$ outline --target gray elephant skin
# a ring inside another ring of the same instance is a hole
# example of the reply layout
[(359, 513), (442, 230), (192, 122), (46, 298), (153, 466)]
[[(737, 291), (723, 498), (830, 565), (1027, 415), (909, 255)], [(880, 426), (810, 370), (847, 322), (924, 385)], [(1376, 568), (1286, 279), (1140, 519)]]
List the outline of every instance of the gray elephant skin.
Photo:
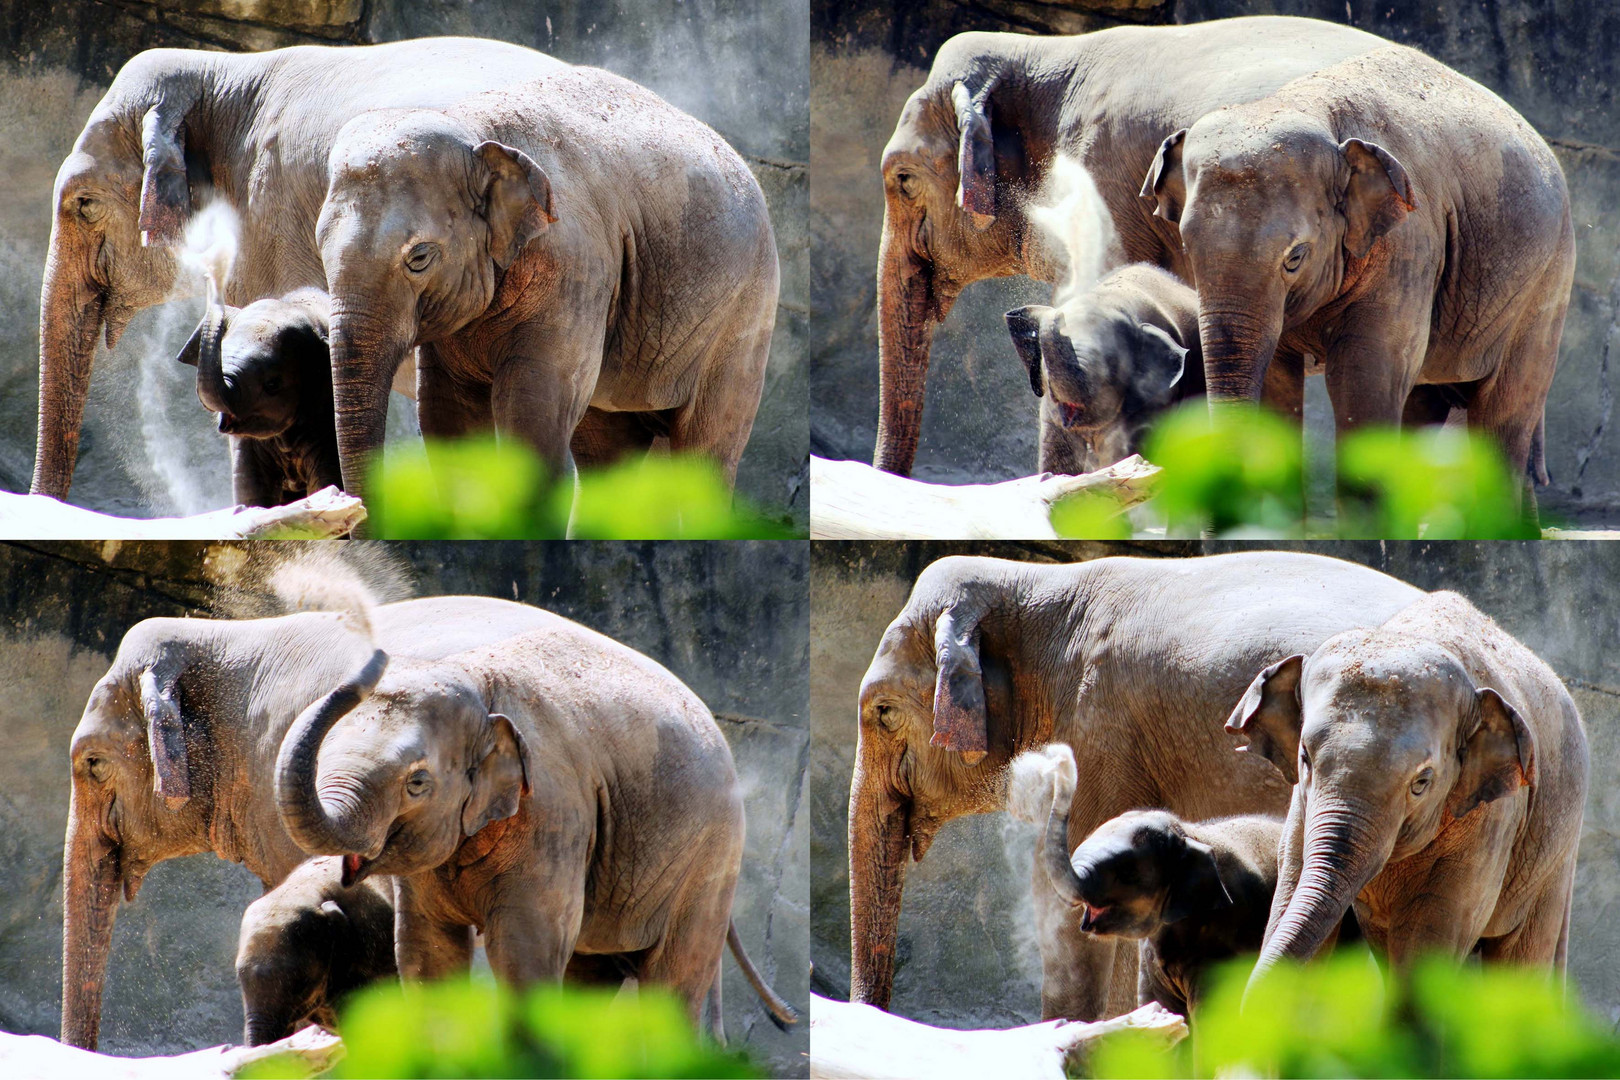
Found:
[(1038, 468), (1041, 473), (1079, 474), (1110, 465), (1140, 450), (1151, 424), (1174, 403), (1205, 394), (1196, 292), (1171, 274), (1150, 264), (1136, 263), (1106, 274), (1095, 286), (1055, 307), (1031, 304), (1005, 313), (1014, 347), (1029, 373), (1031, 388), (1041, 400)]
[(341, 856), (344, 886), (381, 874), (395, 877), (396, 951), (401, 976), (420, 980), (468, 969), (475, 929), (482, 932), (490, 966), (510, 985), (569, 978), (616, 985), (627, 977), (667, 987), (684, 1000), (690, 1017), (723, 1043), (720, 964), (727, 944), (779, 1026), (796, 1018), (753, 969), (731, 924), (731, 905), (743, 848), (743, 804), (729, 749), (707, 707), (665, 668), (617, 642), (555, 615), (539, 631), (428, 663), (378, 651), (343, 684), (305, 711), (286, 735), (277, 763), (275, 789), (284, 824), (305, 851)]
[[(1222, 725), (1250, 680), (1255, 659), (1270, 664), (1356, 626), (1376, 626), (1424, 594), (1376, 571), (1318, 556), (1265, 551), (1187, 560), (1108, 558), (1078, 564), (1042, 565), (966, 556), (941, 559), (923, 570), (906, 605), (885, 632), (860, 688), (858, 744), (848, 812), (853, 1000), (888, 1007), (906, 862), (923, 857), (939, 828), (954, 817), (1004, 808), (1008, 763), (1022, 751), (1061, 741), (1072, 749), (1081, 779), (1070, 822), (1070, 850), (1107, 819), (1140, 806), (1160, 806), (1190, 822), (1239, 813), (1283, 813), (1290, 794), (1281, 776), (1234, 752)], [(1090, 937), (1038, 865), (1033, 878), (1037, 937), (1043, 946), (1043, 1014), (1089, 1020), (1135, 1008), (1136, 948)]]
[(245, 1009), (244, 1044), (252, 1046), (275, 1042), (312, 1023), (336, 1030), (336, 1006), (345, 996), (378, 979), (395, 976), (393, 889), (388, 879), (370, 879), (346, 888), (341, 881), (341, 859), (316, 857), (298, 866), (279, 884), (249, 906), (242, 919), (235, 967)]
[(1212, 968), (1221, 962), (1260, 950), (1274, 895), (1282, 818), (1268, 815), (1237, 815), (1191, 824), (1164, 810), (1132, 810), (1106, 821), (1069, 852), (1069, 819), (1077, 778), (1073, 754), (1067, 745), (1059, 743), (1021, 755), (1014, 761), (1008, 808), (1017, 816), (1044, 827), (1037, 853), (1050, 887), (1080, 913), (1081, 929), (1096, 936), (1139, 941), (1137, 1004), (1156, 1002), (1171, 1011), (1190, 1018)]
[(345, 491), (360, 495), (359, 462), (382, 445), (390, 381), (413, 345), (418, 349), (418, 412), (424, 437), (443, 438), (489, 429), (531, 445), (556, 477), (573, 475), (572, 438), (580, 446), (579, 465), (602, 465), (665, 436), (672, 451), (704, 454), (732, 481), (761, 395), (778, 294), (778, 259), (763, 194), (742, 159), (711, 129), (632, 82), (598, 69), (565, 68), (536, 81), (474, 97), (452, 107), (371, 113), (347, 123), (331, 152), (330, 184), (318, 222), (318, 238), (333, 301), (332, 363)]
[[(98, 1039), (102, 991), (119, 898), (133, 901), (148, 870), (167, 859), (209, 851), (246, 867), (271, 889), (308, 857), (282, 827), (273, 792), (274, 764), (283, 736), (301, 711), (347, 677), (371, 649), (347, 619), (332, 614), (306, 613), (258, 620), (149, 619), (127, 632), (112, 665), (93, 690), (72, 739), (70, 808), (64, 848), (63, 998), (61, 1036), (63, 1043), (93, 1049)], [(441, 656), (529, 629), (545, 614), (522, 604), (477, 597), (446, 597), (380, 605), (370, 616), (375, 637), (403, 655)]]
[(1529, 471), (1554, 370), (1574, 273), (1575, 253), (1566, 180), (1550, 147), (1511, 107), (1485, 88), (1415, 50), (1393, 44), (1301, 78), (1261, 99), (1212, 112), (1164, 139), (1140, 191), (1159, 220), (1178, 225), (1198, 295), (1206, 377), (1212, 401), (1258, 400), (1274, 355), (1293, 365), (1306, 353), (1322, 363), (1339, 433), (1367, 424), (1443, 423), (1453, 406), (1466, 407), (1469, 426), (1495, 439), (1517, 476)]
[[(880, 409), (875, 465), (888, 471), (908, 475), (915, 457), (933, 329), (947, 314), (963, 288), (983, 278), (1024, 274), (1043, 281), (1060, 281), (1068, 267), (1025, 212), (1028, 202), (1039, 195), (1052, 160), (1060, 153), (1081, 162), (1096, 184), (1113, 224), (1123, 262), (1153, 262), (1189, 282), (1195, 281), (1176, 228), (1139, 197), (1143, 172), (1163, 139), (1220, 106), (1259, 99), (1300, 77), (1387, 45), (1383, 38), (1310, 18), (1248, 17), (1183, 26), (1122, 27), (1066, 38), (990, 32), (959, 34), (940, 47), (926, 82), (909, 98), (881, 160), (885, 209), (878, 270)], [(1268, 370), (1267, 401), (1286, 412), (1302, 409), (1303, 369), (1289, 371), (1283, 355)]]
[(1284, 958), (1308, 959), (1351, 905), (1366, 937), (1400, 971), (1426, 952), (1463, 959), (1476, 950), (1483, 961), (1542, 966), (1564, 974), (1574, 876), (1586, 791), (1589, 749), (1579, 712), (1563, 683), (1547, 665), (1459, 595), (1432, 593), (1378, 627), (1351, 630), (1263, 669), (1229, 718), (1228, 730), (1248, 737), (1248, 751), (1267, 758), (1295, 785), (1280, 848), (1279, 882), (1254, 980)]
[(330, 297), (321, 289), (303, 288), (281, 297), (260, 299), (239, 309), (212, 298), (202, 320), (176, 359), (197, 368), (197, 394), (204, 407), (218, 415), (218, 430), (230, 438), (234, 498), (239, 505), (280, 506), (330, 486), (342, 486), (334, 417), (329, 345)]
[(437, 106), (567, 67), (532, 50), (493, 41), (444, 37), (365, 47), (302, 46), (251, 54), (169, 49), (149, 50), (126, 63), (88, 120), (58, 172), (52, 196), (54, 216), (41, 294), (39, 423), (32, 491), (65, 499), (69, 493), (97, 337), (114, 344), (136, 311), (171, 298), (180, 269), (175, 246), (190, 215), (208, 198), (225, 200), (240, 218), (239, 246), (224, 299), (238, 305), (308, 286), (325, 287), (327, 278), (315, 240), (315, 226), (326, 191), (328, 151), (344, 122), (376, 108)]

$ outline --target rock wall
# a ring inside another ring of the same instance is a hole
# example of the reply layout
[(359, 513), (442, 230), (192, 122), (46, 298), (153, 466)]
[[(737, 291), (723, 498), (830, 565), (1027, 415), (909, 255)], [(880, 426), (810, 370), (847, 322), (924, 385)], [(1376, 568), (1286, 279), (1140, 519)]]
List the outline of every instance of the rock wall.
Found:
[[(733, 914), (747, 950), (768, 981), (803, 1013), (808, 1007), (808, 806), (807, 545), (802, 543), (569, 544), (479, 544), (434, 543), (389, 545), (385, 555), (359, 544), (351, 555), (384, 576), (413, 582), (417, 594), (469, 593), (521, 599), (575, 619), (657, 658), (691, 686), (720, 718), (743, 782), (749, 836)], [(8, 689), (0, 714), (8, 751), (0, 757), (0, 1031), (56, 1035), (60, 1008), (61, 860), (68, 801), (67, 749), (86, 700), (130, 625), (149, 616), (201, 615), (223, 601), (245, 610), (237, 545), (114, 543), (0, 545), (0, 677)], [(242, 1014), (233, 968), (238, 921), (261, 887), (245, 869), (208, 854), (161, 863), (117, 920), (105, 999), (102, 1050), (122, 1054), (173, 1053), (241, 1040)], [(733, 962), (723, 961), (727, 1034), (777, 1075), (804, 1075), (808, 1024), (778, 1032)]]
[[(446, 34), (499, 38), (535, 48), (572, 62), (599, 65), (640, 82), (717, 129), (746, 159), (767, 196), (781, 263), (781, 297), (763, 401), (738, 475), (739, 490), (767, 512), (805, 528), (808, 516), (808, 230), (808, 13), (802, 0), (479, 0), (57, 0), (0, 0), (0, 177), (0, 354), (0, 488), (25, 491), (32, 472), (37, 394), (39, 290), (50, 226), (50, 195), (56, 170), (92, 108), (125, 60), (153, 46), (255, 51), (295, 44), (367, 43)], [(117, 349), (97, 361), (73, 501), (99, 510), (144, 516), (228, 505), (231, 500), (225, 443), (195, 399), (194, 374), (171, 361), (200, 317), (201, 302), (179, 302), (141, 313)], [(414, 412), (396, 395), (390, 419), (390, 437), (415, 437)]]
[[(812, 444), (819, 455), (871, 460), (877, 413), (875, 271), (883, 211), (878, 159), (908, 94), (922, 83), (937, 47), (951, 35), (970, 29), (1073, 34), (1126, 22), (1190, 22), (1241, 14), (1294, 14), (1345, 22), (1403, 44), (1415, 46), (1488, 86), (1517, 108), (1555, 149), (1569, 182), (1578, 252), (1575, 284), (1557, 374), (1547, 406), (1547, 454), (1554, 485), (1542, 505), (1567, 519), (1612, 521), (1620, 512), (1620, 444), (1612, 435), (1611, 351), (1620, 317), (1620, 111), (1613, 107), (1620, 52), (1620, 9), (1612, 5), (1515, 0), (1393, 4), (1371, 0), (1080, 0), (1060, 5), (1011, 0), (813, 0), (811, 143), (815, 169), (811, 192), (813, 325)], [(918, 477), (954, 481), (1003, 479), (1030, 474), (1036, 465), (1036, 403), (1008, 341), (1000, 313), (1026, 302), (1045, 302), (1050, 288), (1019, 278), (982, 282), (967, 289), (937, 335), (916, 471)], [(1307, 415), (1313, 431), (1331, 440), (1331, 420), (1322, 379), (1308, 380)]]
[[(1360, 562), (1424, 588), (1457, 590), (1550, 664), (1567, 684), (1586, 722), (1592, 764), (1569, 950), (1569, 975), (1589, 1006), (1612, 1022), (1620, 1021), (1620, 764), (1620, 623), (1612, 616), (1620, 596), (1620, 546), (1597, 543), (1360, 543), (1310, 544), (1308, 550)], [(1039, 561), (1067, 561), (1114, 553), (1173, 557), (1268, 546), (1227, 542), (1122, 545), (879, 543), (816, 543), (811, 557), (811, 775), (812, 951), (815, 992), (843, 1000), (849, 989), (847, 802), (856, 741), (856, 706), (861, 679), (886, 625), (898, 613), (921, 569), (945, 554), (966, 553)], [(1030, 882), (1036, 828), (999, 813), (957, 819), (942, 829), (923, 862), (909, 865), (897, 947), (893, 1007), (898, 1014), (952, 1028), (1007, 1026), (1040, 1020), (1040, 958), (1032, 928)]]

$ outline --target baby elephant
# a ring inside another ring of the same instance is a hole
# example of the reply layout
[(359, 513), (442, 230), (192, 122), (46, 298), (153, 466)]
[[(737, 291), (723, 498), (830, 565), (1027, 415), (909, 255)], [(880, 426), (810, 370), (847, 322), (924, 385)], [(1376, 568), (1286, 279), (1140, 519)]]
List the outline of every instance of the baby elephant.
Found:
[(1118, 268), (1062, 307), (1027, 306), (1005, 313), (1015, 348), (1027, 368), (1034, 393), (1042, 398), (1039, 470), (1075, 475), (1110, 465), (1137, 451), (1151, 423), (1173, 403), (1205, 392), (1196, 293), (1170, 273), (1144, 262)]
[(197, 395), (207, 409), (219, 415), (219, 431), (231, 437), (234, 497), (240, 505), (280, 506), (341, 482), (328, 342), (330, 299), (320, 288), (302, 288), (278, 298), (262, 298), (242, 308), (230, 307), (211, 297), (207, 312), (177, 359), (198, 369)]
[(1132, 810), (1107, 821), (1068, 854), (1069, 814), (1077, 779), (1073, 751), (1067, 744), (1053, 744), (1015, 759), (1009, 804), (1015, 815), (1037, 822), (1048, 792), (1051, 806), (1038, 856), (1056, 893), (1082, 910), (1081, 929), (1101, 936), (1140, 939), (1138, 1004), (1156, 1002), (1185, 1017), (1198, 999), (1205, 973), (1212, 965), (1260, 949), (1276, 885), (1281, 819), (1263, 815), (1237, 816), (1189, 824), (1165, 810)]
[(283, 882), (249, 906), (241, 923), (236, 969), (243, 997), (246, 1045), (259, 1045), (285, 1038), (311, 1022), (333, 1030), (336, 1004), (345, 995), (376, 979), (395, 976), (394, 915), (390, 879), (371, 879), (349, 887), (341, 886), (341, 858), (316, 856), (300, 865)]

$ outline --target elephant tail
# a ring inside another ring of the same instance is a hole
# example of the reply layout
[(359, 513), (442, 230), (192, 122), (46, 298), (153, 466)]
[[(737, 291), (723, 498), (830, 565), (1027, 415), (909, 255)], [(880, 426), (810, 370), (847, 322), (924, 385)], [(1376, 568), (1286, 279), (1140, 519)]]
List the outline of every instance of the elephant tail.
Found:
[(800, 1018), (797, 1011), (776, 993), (764, 980), (752, 963), (743, 946), (734, 921), (728, 923), (727, 943), (738, 965), (745, 977), (765, 1006), (774, 1024), (784, 1032)]

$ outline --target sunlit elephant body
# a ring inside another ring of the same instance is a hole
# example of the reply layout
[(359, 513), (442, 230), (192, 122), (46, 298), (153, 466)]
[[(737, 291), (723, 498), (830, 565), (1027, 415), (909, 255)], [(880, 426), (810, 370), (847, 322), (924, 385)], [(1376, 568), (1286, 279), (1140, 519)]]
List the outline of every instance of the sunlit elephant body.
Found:
[(163, 49), (141, 53), (124, 66), (91, 116), (57, 175), (53, 196), (53, 224), (41, 296), (40, 411), (33, 491), (65, 499), (70, 486), (97, 337), (113, 345), (135, 312), (169, 298), (179, 273), (175, 246), (192, 212), (210, 197), (225, 199), (241, 220), (238, 248), (223, 299), (237, 306), (306, 286), (326, 287), (326, 275), (315, 240), (315, 225), (326, 190), (328, 152), (340, 127), (357, 114), (375, 108), (442, 105), (567, 66), (538, 52), (494, 41), (442, 38), (364, 47), (303, 46), (258, 53)]
[[(983, 278), (1021, 274), (1056, 282), (1066, 263), (1025, 213), (1059, 153), (1078, 160), (1092, 176), (1117, 233), (1118, 251), (1105, 253), (1105, 265), (1144, 261), (1164, 267), (1191, 284), (1194, 280), (1174, 225), (1152, 216), (1153, 206), (1139, 197), (1144, 174), (1163, 138), (1220, 106), (1262, 98), (1291, 80), (1387, 44), (1383, 39), (1346, 27), (1304, 18), (1251, 17), (1167, 27), (1121, 27), (1068, 38), (1002, 33), (966, 33), (946, 41), (936, 56), (928, 80), (909, 99), (881, 159), (886, 209), (877, 271), (881, 392), (875, 465), (909, 475), (917, 444), (932, 334), (963, 288)], [(1302, 358), (1278, 356), (1267, 399), (1285, 411), (1302, 409)]]
[[(346, 620), (332, 614), (310, 613), (258, 620), (151, 619), (127, 632), (111, 667), (93, 691), (73, 736), (70, 810), (65, 841), (62, 1042), (94, 1049), (98, 1038), (102, 989), (119, 896), (133, 900), (147, 871), (165, 859), (210, 851), (244, 866), (271, 888), (308, 857), (282, 827), (273, 796), (273, 766), (283, 735), (302, 709), (338, 684), (370, 653), (370, 647)], [(376, 636), (405, 655), (435, 656), (521, 632), (543, 613), (519, 604), (483, 598), (449, 597), (382, 605), (371, 616)]]
[(1264, 669), (1255, 679), (1229, 720), (1228, 730), (1248, 736), (1250, 751), (1271, 761), (1295, 786), (1280, 850), (1279, 881), (1255, 978), (1283, 958), (1305, 959), (1315, 953), (1351, 904), (1367, 939), (1400, 970), (1428, 952), (1463, 959), (1477, 948), (1483, 960), (1565, 968), (1571, 900), (1586, 794), (1589, 749), (1577, 705), (1552, 669), (1455, 593), (1434, 593), (1377, 627), (1351, 630)]
[[(905, 862), (922, 857), (940, 826), (956, 816), (999, 810), (1006, 801), (1006, 765), (1020, 752), (1054, 742), (1068, 743), (1077, 762), (1079, 781), (1070, 816), (1069, 851), (1103, 822), (1134, 807), (1162, 807), (1189, 821), (1240, 813), (1282, 813), (1289, 792), (1267, 763), (1235, 752), (1221, 725), (1247, 684), (1244, 668), (1254, 657), (1280, 658), (1354, 626), (1376, 625), (1424, 594), (1370, 569), (1316, 556), (1270, 552), (1181, 560), (1114, 558), (1057, 566), (960, 557), (942, 559), (923, 571), (905, 608), (885, 633), (861, 687), (859, 740), (849, 813), (853, 1000), (888, 1007)], [(1039, 864), (1033, 878), (1038, 937), (1043, 948), (1043, 1013), (1088, 1020), (1135, 1007), (1135, 950), (1083, 934), (1079, 913), (1055, 893)]]

